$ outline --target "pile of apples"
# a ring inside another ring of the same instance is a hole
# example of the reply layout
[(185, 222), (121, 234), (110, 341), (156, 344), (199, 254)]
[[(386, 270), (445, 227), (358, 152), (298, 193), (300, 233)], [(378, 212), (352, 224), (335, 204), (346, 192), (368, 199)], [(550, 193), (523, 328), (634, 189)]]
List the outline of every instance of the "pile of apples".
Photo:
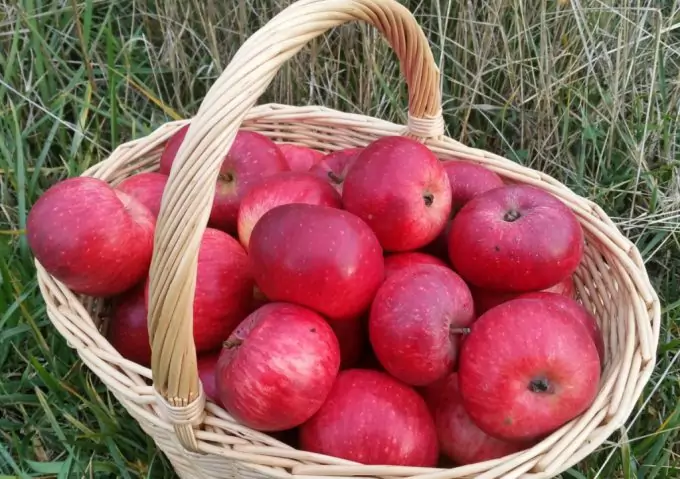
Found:
[[(442, 161), (426, 146), (404, 136), (383, 137), (365, 146), (324, 153), (299, 145), (277, 143), (259, 133), (240, 130), (222, 165), (208, 224), (200, 245), (193, 313), (193, 331), (203, 388), (210, 399), (224, 407), (239, 423), (289, 441), (296, 448), (369, 464), (435, 467), (443, 457), (464, 465), (525, 450), (586, 410), (596, 398), (604, 357), (604, 340), (595, 318), (577, 301), (572, 277), (584, 254), (583, 230), (573, 212), (549, 192), (528, 185), (505, 182), (496, 173), (480, 165), (457, 159)], [(27, 227), (28, 244), (48, 273), (79, 294), (108, 298), (112, 307), (107, 335), (112, 345), (127, 359), (148, 367), (151, 355), (147, 325), (148, 277), (156, 219), (173, 161), (189, 127), (185, 126), (170, 139), (163, 150), (159, 171), (134, 174), (114, 187), (98, 179), (79, 177), (58, 182), (43, 194), (30, 211)]]

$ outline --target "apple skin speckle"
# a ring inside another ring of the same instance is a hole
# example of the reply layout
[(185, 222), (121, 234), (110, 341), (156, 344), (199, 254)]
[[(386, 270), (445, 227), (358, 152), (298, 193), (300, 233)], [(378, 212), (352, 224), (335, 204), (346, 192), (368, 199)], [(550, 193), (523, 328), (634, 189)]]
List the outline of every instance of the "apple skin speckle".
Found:
[(303, 450), (329, 455), (369, 465), (392, 465), (433, 467), (437, 461), (439, 450), (434, 422), (422, 397), (411, 388), (383, 372), (364, 369), (350, 369), (340, 372), (326, 401), (317, 413), (300, 428), (300, 442)]
[(49, 188), (36, 202), (29, 213), (27, 221), (27, 238), (29, 246), (36, 258), (47, 271), (76, 293), (99, 297), (107, 297), (124, 292), (142, 280), (147, 273), (152, 256), (155, 219), (153, 215), (145, 206), (126, 194), (115, 190), (102, 180), (86, 177), (77, 177), (64, 180)]

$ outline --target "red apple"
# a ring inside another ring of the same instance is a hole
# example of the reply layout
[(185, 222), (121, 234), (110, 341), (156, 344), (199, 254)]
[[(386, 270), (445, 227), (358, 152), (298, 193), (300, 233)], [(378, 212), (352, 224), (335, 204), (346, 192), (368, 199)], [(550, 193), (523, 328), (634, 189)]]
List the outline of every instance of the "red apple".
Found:
[(340, 354), (338, 342), (331, 328), (322, 317), (307, 308), (287, 303), (271, 303), (261, 307), (240, 324), (227, 341), (221, 352), (217, 368), (217, 386), (222, 403), (232, 416), (243, 425), (262, 431), (279, 431), (295, 427), (303, 423), (316, 413), (328, 396), (339, 370)]
[(463, 405), (458, 382), (458, 375), (454, 372), (427, 387), (423, 393), (435, 421), (440, 446), (443, 453), (460, 465), (466, 465), (499, 458), (521, 451), (531, 446), (531, 442), (521, 442), (507, 441), (495, 438), (482, 431), (470, 418)]
[(428, 244), (442, 232), (451, 211), (451, 188), (442, 164), (428, 148), (419, 142), (405, 137), (394, 136), (381, 138), (373, 142), (361, 152), (348, 172), (344, 183), (342, 199), (346, 210), (360, 217), (373, 229), (383, 248), (389, 251), (403, 251), (417, 249)]
[(322, 205), (338, 208), (343, 208), (340, 196), (335, 189), (326, 182), (310, 173), (298, 172), (282, 172), (264, 179), (258, 184), (250, 189), (242, 199), (238, 217), (238, 235), (241, 243), (247, 251), (251, 233), (255, 225), (266, 212), (277, 206), (287, 204), (300, 203)]
[(327, 154), (320, 161), (310, 168), (310, 172), (330, 183), (338, 192), (342, 193), (343, 184), (347, 173), (363, 148), (347, 148), (342, 150), (338, 150)]
[(146, 173), (140, 173), (127, 178), (117, 185), (116, 189), (125, 193), (133, 197), (146, 206), (156, 219), (160, 210), (163, 192), (169, 177), (160, 173), (150, 172)]
[[(476, 314), (480, 315), (487, 311), (493, 307), (528, 293), (505, 292), (490, 290), (470, 286), (474, 301)], [(559, 283), (544, 290), (546, 292), (553, 292), (573, 299), (575, 290), (572, 276), (569, 277)]]
[(586, 410), (596, 398), (600, 379), (600, 362), (594, 342), (583, 325), (577, 323), (571, 313), (557, 306), (554, 302), (541, 299), (518, 298), (496, 306), (477, 319), (462, 346), (459, 361), (459, 383), (465, 409), (477, 426), (489, 435), (506, 440), (533, 440), (551, 433)]
[(481, 165), (460, 160), (451, 160), (442, 162), (451, 186), (452, 198), (452, 215), (459, 211), (463, 206), (473, 198), (487, 191), (503, 186), (504, 184), (501, 178), (495, 172)]
[(371, 308), (369, 322), (369, 337), (377, 358), (389, 373), (405, 383), (416, 386), (426, 385), (440, 379), (453, 369), (457, 355), (461, 329), (469, 327), (474, 320), (474, 313), (472, 296), (465, 282), (452, 270), (430, 263), (411, 266), (388, 277), (378, 290)]
[(480, 288), (509, 292), (525, 292), (542, 290), (561, 282), (574, 273), (583, 256), (584, 240), (582, 228), (575, 215), (568, 207), (550, 193), (529, 185), (509, 185), (488, 191), (474, 198), (463, 207), (454, 218), (449, 236), (449, 255), (455, 270), (467, 281)]
[(378, 287), (384, 278), (384, 262), (379, 242), (369, 227), (357, 217), (343, 210), (324, 206), (304, 204), (289, 204), (276, 207), (262, 216), (253, 229), (249, 243), (250, 263), (257, 284), (266, 297), (273, 301), (285, 301), (309, 307), (330, 319), (345, 320), (355, 318), (367, 310)]
[(386, 465), (434, 467), (439, 453), (434, 423), (424, 400), (411, 388), (382, 372), (363, 369), (351, 369), (340, 372), (326, 401), (318, 412), (300, 428), (300, 443), (303, 450), (345, 459), (368, 465)]
[(276, 145), (283, 154), (290, 170), (304, 172), (308, 171), (324, 157), (323, 153), (308, 147), (294, 144), (281, 143)]
[(555, 292), (543, 291), (544, 292), (527, 293), (521, 296), (521, 298), (537, 299), (542, 301), (549, 302), (566, 313), (569, 313), (574, 320), (584, 326), (593, 340), (597, 350), (600, 361), (603, 365), (605, 358), (605, 346), (601, 330), (595, 319), (585, 307), (572, 298)]
[(236, 240), (222, 231), (206, 227), (201, 242), (198, 257), (197, 275), (193, 306), (193, 335), (197, 353), (202, 353), (218, 349), (236, 327), (252, 310), (254, 282), (249, 266), (247, 254)]
[(172, 165), (181, 145), (185, 138), (189, 128), (189, 123), (181, 128), (171, 136), (165, 145), (160, 157), (159, 172), (166, 175), (169, 175)]
[(114, 189), (102, 180), (88, 177), (75, 177), (57, 183), (44, 192), (30, 210), (27, 220), (27, 241), (35, 257), (48, 273), (77, 293), (100, 297), (107, 297), (122, 293), (141, 281), (147, 273), (151, 261), (155, 220), (147, 208), (129, 195)]
[(219, 352), (211, 352), (199, 356), (197, 362), (199, 378), (202, 384), (205, 393), (208, 399), (217, 404), (221, 405), (217, 388), (216, 377), (217, 364), (219, 359)]
[[(208, 226), (231, 233), (236, 232), (239, 206), (242, 198), (250, 188), (266, 177), (284, 171), (288, 171), (288, 166), (283, 154), (272, 140), (260, 133), (244, 130), (239, 130), (233, 143), (221, 166)], [(164, 154), (161, 158), (160, 173), (169, 173), (177, 151), (173, 154)], [(173, 152), (174, 144), (167, 143), (166, 151)]]
[(337, 337), (339, 344), (341, 355), (341, 369), (346, 369), (354, 367), (362, 358), (367, 347), (368, 339), (366, 318), (362, 316), (353, 319), (345, 320), (327, 320)]
[(419, 252), (406, 252), (402, 253), (391, 254), (385, 257), (385, 274), (386, 278), (393, 274), (403, 270), (409, 268), (413, 265), (422, 264), (429, 264), (441, 266), (448, 268), (448, 265), (443, 261), (438, 258), (428, 254)]
[(151, 365), (151, 348), (149, 338), (146, 307), (143, 286), (138, 285), (116, 297), (112, 302), (112, 312), (108, 327), (107, 336), (111, 344), (124, 358), (146, 367)]

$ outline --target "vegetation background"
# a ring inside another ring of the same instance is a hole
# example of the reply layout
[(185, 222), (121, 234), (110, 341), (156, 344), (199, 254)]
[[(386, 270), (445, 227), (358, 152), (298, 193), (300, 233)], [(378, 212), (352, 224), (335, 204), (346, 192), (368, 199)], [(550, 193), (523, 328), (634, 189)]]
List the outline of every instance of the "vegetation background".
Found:
[[(192, 116), (209, 87), (245, 39), (290, 1), (272, 0), (1, 0), (0, 5), (0, 359), (0, 478), (73, 477), (172, 478), (169, 464), (103, 386), (81, 363), (49, 324), (35, 280), (31, 256), (23, 234), (27, 212), (44, 189), (63, 177), (77, 175), (93, 163), (103, 160), (119, 143), (145, 135), (169, 119)], [(680, 90), (680, 1), (540, 0), (414, 1), (405, 1), (427, 32), (443, 75), (444, 106), (450, 136), (554, 175), (580, 194), (598, 201), (640, 249), (664, 305), (657, 371), (625, 427), (586, 460), (563, 475), (567, 478), (677, 478), (680, 474), (678, 439), (680, 400), (677, 360), (680, 349), (680, 249), (678, 239), (680, 212), (679, 136)], [(263, 100), (302, 105), (315, 104), (405, 122), (405, 90), (393, 55), (372, 29), (351, 24), (317, 39), (282, 69)]]

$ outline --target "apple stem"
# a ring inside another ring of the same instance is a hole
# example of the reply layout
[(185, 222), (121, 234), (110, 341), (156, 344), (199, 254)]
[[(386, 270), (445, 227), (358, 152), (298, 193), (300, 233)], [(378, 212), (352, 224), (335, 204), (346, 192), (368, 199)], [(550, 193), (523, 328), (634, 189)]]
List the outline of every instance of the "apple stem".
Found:
[(224, 348), (231, 349), (235, 348), (241, 345), (243, 342), (241, 339), (237, 338), (234, 338), (224, 341), (223, 346)]
[(267, 300), (266, 296), (264, 294), (256, 284), (253, 289), (253, 298), (259, 300)]
[(343, 183), (343, 178), (342, 178), (334, 173), (333, 171), (329, 171), (328, 174), (328, 176), (334, 183), (339, 185)]
[(449, 217), (450, 220), (453, 220), (456, 215), (461, 209), (463, 207), (457, 203), (453, 205), (452, 206)]
[(516, 210), (511, 210), (507, 212), (506, 212), (503, 218), (505, 222), (513, 222), (520, 218), (521, 216), (520, 212)]
[(529, 390), (535, 393), (552, 393), (552, 387), (550, 383), (547, 379), (543, 377), (539, 377), (530, 381), (529, 386)]
[(464, 335), (470, 334), (471, 330), (471, 329), (466, 327), (460, 328), (456, 328), (452, 327), (448, 329), (451, 335), (459, 334)]
[(220, 173), (219, 175), (219, 179), (227, 183), (233, 182), (234, 181), (234, 177), (232, 173), (226, 172), (228, 173)]

